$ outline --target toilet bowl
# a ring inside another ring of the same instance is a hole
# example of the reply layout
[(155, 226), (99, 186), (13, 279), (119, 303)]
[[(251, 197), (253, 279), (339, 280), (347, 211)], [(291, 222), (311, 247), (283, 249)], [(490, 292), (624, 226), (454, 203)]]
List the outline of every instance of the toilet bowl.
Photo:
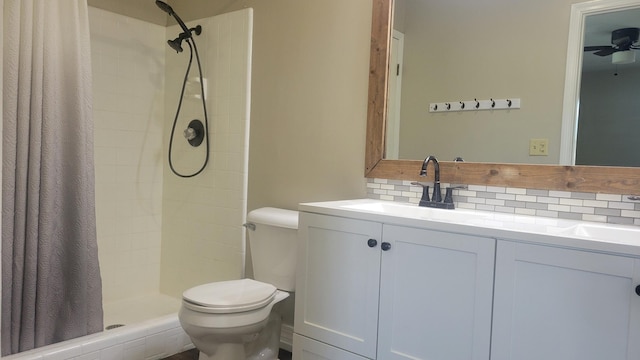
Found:
[[(289, 296), (287, 292), (277, 290), (273, 285), (248, 279), (218, 282), (198, 286), (185, 291), (179, 315), (180, 322), (184, 330), (191, 338), (195, 345), (201, 352), (200, 360), (235, 359), (277, 359), (277, 350), (269, 347), (271, 335), (277, 335), (276, 348), (279, 341), (279, 333), (266, 334), (273, 328), (267, 326), (269, 321), (279, 322), (279, 315), (271, 312), (275, 305)], [(270, 358), (265, 356), (265, 352), (275, 355)], [(258, 341), (261, 337), (265, 341)]]
[(271, 208), (262, 208), (249, 213), (247, 217), (252, 253), (252, 258), (259, 259), (257, 267), (254, 260), (254, 273), (256, 280), (244, 279), (216, 282), (200, 285), (187, 290), (183, 294), (182, 304), (179, 313), (179, 319), (182, 327), (200, 352), (200, 360), (276, 360), (280, 341), (281, 316), (277, 310), (278, 303), (290, 296), (288, 292), (294, 290), (294, 277), (298, 214), (294, 211)]

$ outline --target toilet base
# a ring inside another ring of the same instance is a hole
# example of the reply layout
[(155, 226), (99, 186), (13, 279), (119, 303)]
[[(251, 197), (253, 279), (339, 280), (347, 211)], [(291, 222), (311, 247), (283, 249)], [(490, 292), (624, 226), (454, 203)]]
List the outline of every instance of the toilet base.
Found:
[(280, 333), (282, 321), (280, 313), (272, 312), (269, 317), (265, 326), (251, 341), (245, 342), (234, 342), (220, 343), (216, 344), (213, 353), (208, 355), (200, 351), (199, 360), (277, 360), (278, 356), (280, 341)]

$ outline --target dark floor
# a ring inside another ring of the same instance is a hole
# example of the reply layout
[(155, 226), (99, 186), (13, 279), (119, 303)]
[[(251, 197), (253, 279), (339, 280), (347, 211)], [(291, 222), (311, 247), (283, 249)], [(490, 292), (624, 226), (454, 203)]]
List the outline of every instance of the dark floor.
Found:
[[(169, 360), (197, 360), (199, 355), (199, 351), (197, 349), (193, 349), (169, 357), (164, 359)], [(291, 360), (292, 356), (290, 352), (281, 349), (279, 353), (279, 360)]]

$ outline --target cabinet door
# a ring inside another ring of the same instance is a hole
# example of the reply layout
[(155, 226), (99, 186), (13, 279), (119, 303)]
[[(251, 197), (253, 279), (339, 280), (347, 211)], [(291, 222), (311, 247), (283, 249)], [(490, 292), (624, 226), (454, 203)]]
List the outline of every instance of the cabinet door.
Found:
[(628, 257), (504, 241), (499, 241), (497, 250), (492, 351), (492, 360), (530, 360), (551, 359), (574, 360), (640, 360), (640, 297), (635, 294), (635, 288), (640, 282), (640, 260)]
[(379, 223), (306, 213), (300, 213), (298, 261), (296, 287), (296, 304), (294, 324), (294, 332), (369, 358), (375, 358), (376, 348), (380, 275), (380, 249), (381, 227)]
[(293, 334), (293, 360), (367, 360), (366, 358), (348, 352), (297, 334)]
[(383, 252), (382, 258), (378, 352), (378, 359), (445, 359), (449, 360), (464, 359), (489, 359), (495, 243), (494, 239), (411, 228), (384, 225), (383, 230), (383, 241), (390, 243), (390, 248)]

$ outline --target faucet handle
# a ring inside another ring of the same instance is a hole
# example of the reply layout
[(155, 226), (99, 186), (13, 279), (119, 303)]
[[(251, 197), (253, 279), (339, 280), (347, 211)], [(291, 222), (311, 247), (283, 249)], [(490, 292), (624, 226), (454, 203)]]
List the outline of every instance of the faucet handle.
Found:
[(411, 186), (412, 185), (420, 186), (424, 188), (424, 187), (428, 187), (432, 185), (434, 183), (421, 182), (413, 181), (415, 182), (411, 182)]
[(467, 185), (458, 185), (456, 186), (451, 186), (446, 188), (444, 202), (443, 200), (444, 203), (453, 204), (453, 199), (452, 194), (454, 189), (466, 189), (468, 188)]
[(448, 187), (448, 189), (457, 190), (455, 189), (460, 190), (464, 190), (468, 189), (468, 186), (466, 185), (455, 185)]
[(449, 187), (445, 189), (445, 197), (443, 202), (449, 204), (453, 204), (453, 200), (452, 195), (453, 188)]

